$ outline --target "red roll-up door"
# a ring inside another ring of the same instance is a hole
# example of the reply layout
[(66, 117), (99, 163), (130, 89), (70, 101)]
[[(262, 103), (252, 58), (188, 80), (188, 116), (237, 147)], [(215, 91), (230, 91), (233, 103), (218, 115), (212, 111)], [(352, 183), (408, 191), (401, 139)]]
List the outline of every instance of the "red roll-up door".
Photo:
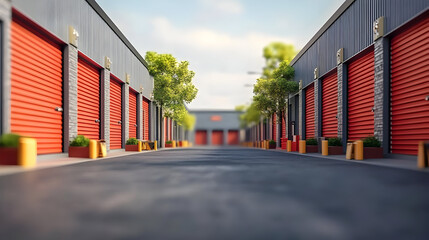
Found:
[(238, 145), (239, 143), (239, 131), (237, 130), (229, 130), (228, 133), (228, 145)]
[(62, 107), (62, 53), (59, 46), (46, 40), (14, 21), (11, 24), (11, 131), (18, 134), (35, 138), (37, 141), (37, 154), (58, 153), (62, 152), (62, 112), (56, 110), (57, 107)]
[(143, 109), (143, 140), (149, 140), (149, 100), (148, 100), (144, 98), (142, 103)]
[(219, 130), (216, 130), (212, 131), (212, 145), (223, 145), (223, 131)]
[(286, 113), (282, 112), (282, 131), (281, 135), (282, 133), (281, 137), (283, 138), (286, 138), (286, 125), (285, 118), (285, 114)]
[(198, 145), (207, 145), (207, 131), (205, 130), (198, 130), (196, 131), (195, 140), (195, 144)]
[(305, 121), (306, 131), (306, 137), (307, 139), (316, 137), (315, 136), (315, 116), (314, 97), (314, 84), (312, 84), (306, 88), (305, 95), (305, 101), (306, 105), (305, 106), (305, 110), (306, 116), (305, 114), (306, 123)]
[(322, 80), (322, 136), (327, 138), (332, 137), (338, 137), (338, 121), (337, 117), (338, 97), (337, 75), (337, 71)]
[(429, 140), (429, 39), (429, 17), (418, 23), (391, 39), (391, 153), (402, 154), (417, 155), (417, 146), (419, 141)]
[(122, 148), (122, 84), (117, 80), (111, 77), (110, 84), (110, 149), (118, 149)]
[(164, 117), (164, 124), (163, 122), (164, 126), (164, 142), (168, 141), (169, 140), (171, 139), (167, 139), (167, 131), (168, 133), (167, 124), (167, 118)]
[(361, 139), (374, 134), (374, 115), (372, 111), (374, 104), (374, 52), (371, 51), (348, 65), (348, 139), (353, 140)]
[(79, 57), (78, 64), (78, 135), (83, 135), (90, 139), (99, 139), (100, 135), (100, 86), (99, 82), (100, 82), (99, 70), (95, 67), (82, 58)]
[(172, 137), (173, 133), (172, 135), (173, 129), (172, 119), (170, 119), (169, 122), (170, 127), (169, 128), (169, 136), (172, 141), (173, 139), (173, 135)]
[(276, 114), (273, 114), (272, 119), (272, 126), (273, 132), (272, 136), (273, 136), (272, 140), (277, 141), (277, 131), (276, 118)]
[(130, 88), (129, 97), (129, 138), (137, 138), (137, 126), (138, 128), (137, 121), (137, 93), (135, 92)]

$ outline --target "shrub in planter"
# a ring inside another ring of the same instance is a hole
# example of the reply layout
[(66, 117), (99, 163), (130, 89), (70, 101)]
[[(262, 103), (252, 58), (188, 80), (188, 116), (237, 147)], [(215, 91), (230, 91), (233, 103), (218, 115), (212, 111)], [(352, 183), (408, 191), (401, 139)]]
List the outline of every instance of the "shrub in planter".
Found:
[(276, 141), (272, 140), (270, 140), (269, 143), (269, 149), (275, 149), (276, 147)]
[(329, 138), (328, 141), (328, 154), (331, 155), (342, 155), (343, 153), (342, 142), (341, 138), (335, 137), (333, 138)]
[(381, 143), (378, 139), (373, 136), (369, 136), (363, 139), (364, 151), (364, 159), (375, 158), (383, 158), (383, 148), (381, 148)]
[(69, 151), (69, 157), (89, 158), (89, 139), (82, 135), (78, 135), (70, 142)]
[(318, 151), (318, 143), (317, 139), (313, 138), (311, 138), (306, 140), (306, 152), (309, 153), (317, 153)]
[(138, 151), (138, 140), (135, 138), (131, 138), (127, 140), (125, 146), (125, 150), (128, 151)]
[(171, 148), (172, 146), (173, 145), (171, 140), (169, 140), (165, 142), (165, 147), (167, 148)]
[(18, 163), (18, 147), (20, 135), (9, 133), (11, 134), (4, 134), (0, 136), (0, 165), (17, 165)]

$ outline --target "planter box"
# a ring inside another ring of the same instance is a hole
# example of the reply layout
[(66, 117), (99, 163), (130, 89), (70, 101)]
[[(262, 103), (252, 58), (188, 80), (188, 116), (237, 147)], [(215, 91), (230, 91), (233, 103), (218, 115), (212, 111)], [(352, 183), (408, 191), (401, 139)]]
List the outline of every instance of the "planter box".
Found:
[(125, 145), (125, 151), (138, 151), (138, 145)]
[(69, 149), (69, 157), (84, 158), (89, 158), (89, 147), (82, 147), (70, 146)]
[(341, 146), (328, 146), (328, 155), (342, 155), (343, 153), (343, 147)]
[(318, 145), (306, 145), (306, 153), (318, 153)]
[(0, 150), (0, 165), (18, 165), (18, 157), (17, 159), (18, 154), (18, 150), (17, 148), (5, 147), (1, 147)]
[(269, 144), (269, 149), (276, 149), (276, 144)]
[(165, 144), (166, 149), (167, 148), (170, 148), (174, 145), (171, 143), (169, 144)]
[(363, 154), (364, 152), (364, 159), (377, 158), (383, 158), (383, 148), (379, 147), (364, 147)]

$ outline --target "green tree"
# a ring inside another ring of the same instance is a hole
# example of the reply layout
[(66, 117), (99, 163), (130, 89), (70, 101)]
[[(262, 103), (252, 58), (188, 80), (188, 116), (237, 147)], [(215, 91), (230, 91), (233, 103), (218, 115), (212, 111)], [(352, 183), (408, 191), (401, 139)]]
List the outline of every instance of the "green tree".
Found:
[(192, 80), (195, 74), (194, 72), (188, 69), (189, 62), (185, 61), (178, 62), (171, 54), (158, 54), (158, 53), (150, 51), (146, 53), (145, 59), (148, 64), (149, 73), (154, 77), (154, 85), (153, 94), (154, 100), (158, 103), (162, 110), (164, 117), (169, 117), (178, 122), (182, 121), (187, 113), (187, 111), (183, 104), (190, 103), (196, 96), (198, 91), (196, 87), (193, 85)]
[[(285, 111), (287, 104), (287, 100), (290, 94), (295, 93), (299, 88), (297, 82), (293, 81), (294, 73), (294, 69), (290, 66), (288, 61), (284, 61), (280, 63), (279, 67), (274, 70), (270, 78), (260, 78), (254, 86), (253, 93), (254, 91), (253, 101), (257, 110), (259, 110), (262, 115), (266, 117), (270, 117), (274, 114), (276, 114), (278, 120), (282, 119), (281, 113)], [(278, 127), (278, 136), (280, 136), (280, 130)]]
[(289, 64), (296, 55), (297, 53), (294, 46), (290, 44), (286, 44), (281, 42), (273, 42), (263, 48), (263, 55), (265, 59), (266, 63), (265, 67), (263, 69), (263, 73), (262, 78), (268, 79), (271, 78), (274, 71), (276, 69), (280, 66), (280, 63), (285, 61)]
[(261, 116), (260, 112), (256, 107), (256, 105), (253, 101), (249, 106), (241, 105), (236, 107), (235, 109), (238, 111), (242, 111), (244, 113), (239, 116), (240, 124), (241, 127), (244, 128), (248, 127), (253, 123), (257, 124), (260, 120), (260, 116)]

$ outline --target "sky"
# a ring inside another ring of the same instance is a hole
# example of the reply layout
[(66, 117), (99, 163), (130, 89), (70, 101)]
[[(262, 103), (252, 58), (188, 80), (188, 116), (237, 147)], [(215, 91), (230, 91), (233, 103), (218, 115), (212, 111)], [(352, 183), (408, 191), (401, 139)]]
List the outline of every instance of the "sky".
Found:
[(251, 85), (255, 83), (259, 75), (251, 75), (247, 72), (261, 72), (265, 62), (262, 53), (264, 46), (276, 41), (292, 44), (299, 50), (306, 44), (341, 5), (344, 0), (214, 0), (112, 0), (96, 0), (97, 2), (144, 58), (147, 51), (172, 54), (178, 61), (189, 61), (189, 68), (195, 72), (194, 83), (199, 90), (196, 99), (188, 105), (189, 109), (233, 109), (236, 105), (250, 104), (253, 94)]

